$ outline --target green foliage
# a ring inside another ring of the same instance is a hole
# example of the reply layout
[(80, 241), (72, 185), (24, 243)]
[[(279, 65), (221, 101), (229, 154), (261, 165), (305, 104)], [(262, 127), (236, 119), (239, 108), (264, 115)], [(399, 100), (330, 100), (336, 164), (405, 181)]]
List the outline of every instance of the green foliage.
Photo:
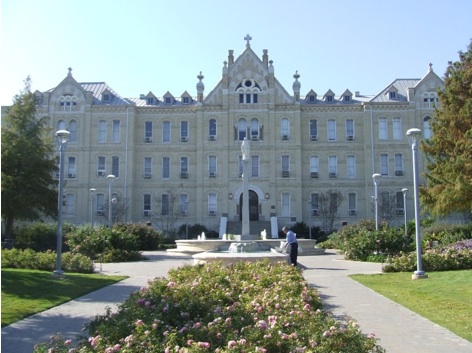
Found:
[(453, 212), (464, 212), (470, 215), (472, 211), (472, 81), (472, 41), (465, 52), (459, 52), (459, 61), (449, 64), (445, 77), (445, 89), (439, 92), (439, 105), (431, 122), (431, 129), (433, 133), (431, 139), (422, 141), (421, 148), (427, 157), (426, 172), (427, 186), (422, 189), (420, 195), (423, 207), (432, 215), (447, 215)]
[[(321, 303), (315, 290), (309, 286), (298, 269), (284, 263), (272, 264), (266, 260), (254, 263), (242, 262), (226, 267), (216, 263), (195, 266), (187, 265), (169, 271), (169, 278), (158, 278), (149, 283), (148, 287), (135, 292), (113, 313), (110, 308), (105, 315), (97, 316), (88, 326), (90, 341), (78, 343), (77, 351), (85, 353), (109, 351), (109, 347), (122, 351), (138, 353), (183, 352), (189, 353), (212, 352), (228, 353), (257, 352), (281, 353), (292, 352), (323, 353), (341, 352), (350, 353), (385, 352), (376, 343), (374, 338), (365, 336), (354, 321), (339, 322), (329, 313), (321, 310)], [(60, 337), (55, 341), (37, 346), (34, 353), (46, 353), (56, 342), (62, 342)], [(67, 352), (68, 346), (56, 344), (55, 352)]]
[(468, 239), (472, 239), (472, 223), (466, 224), (454, 224), (436, 223), (422, 229), (421, 235), (424, 243), (428, 243), (434, 241), (438, 241), (439, 245), (445, 246), (462, 240)]
[(142, 250), (156, 250), (160, 248), (164, 240), (162, 233), (155, 230), (151, 227), (141, 224), (116, 224), (111, 227), (93, 228), (89, 226), (83, 226), (66, 235), (67, 243), (72, 251), (83, 254), (94, 259), (99, 259), (104, 262), (113, 262), (134, 261), (142, 259), (140, 252)]
[[(35, 223), (22, 227), (16, 227), (14, 231), (14, 238), (15, 240), (14, 247), (20, 249), (26, 249), (28, 248), (38, 252), (57, 249), (57, 223), (47, 223), (35, 222)], [(75, 226), (64, 222), (62, 229), (63, 229), (63, 235), (74, 230)], [(69, 250), (67, 245), (63, 240), (63, 251), (66, 252)]]
[[(56, 269), (56, 253), (52, 251), (40, 252), (36, 252), (31, 249), (22, 250), (18, 249), (13, 249), (9, 250), (2, 250), (1, 254), (2, 256), (1, 263), (3, 268), (10, 268), (31, 269), (48, 271), (52, 271)], [(73, 254), (69, 252), (62, 253), (62, 270), (67, 272), (84, 273), (92, 273), (94, 268), (92, 260), (87, 256), (80, 254)]]
[(385, 256), (398, 254), (401, 251), (410, 250), (410, 240), (405, 238), (403, 228), (389, 227), (386, 223), (382, 223), (377, 232), (375, 229), (375, 222), (371, 220), (362, 220), (356, 224), (345, 226), (337, 232), (330, 235), (327, 241), (322, 243), (321, 246), (333, 248), (341, 250), (344, 254), (346, 259), (362, 261), (382, 261)]
[[(422, 255), (422, 267), (424, 271), (442, 271), (461, 270), (472, 269), (472, 248), (457, 249), (453, 247), (426, 250)], [(417, 261), (416, 252), (411, 252), (409, 253), (402, 253), (397, 256), (387, 258), (386, 263), (383, 268), (383, 272), (411, 272), (417, 269)]]
[(25, 82), (25, 89), (14, 98), (14, 103), (8, 110), (2, 122), (1, 135), (1, 179), (2, 217), (5, 221), (5, 231), (7, 238), (11, 238), (15, 220), (31, 221), (41, 219), (45, 216), (57, 217), (57, 182), (53, 177), (53, 172), (57, 171), (57, 166), (54, 155), (53, 144), (49, 136), (50, 132), (47, 128), (47, 117), (37, 119), (36, 114), (35, 96), (30, 90), (31, 82), (29, 76)]

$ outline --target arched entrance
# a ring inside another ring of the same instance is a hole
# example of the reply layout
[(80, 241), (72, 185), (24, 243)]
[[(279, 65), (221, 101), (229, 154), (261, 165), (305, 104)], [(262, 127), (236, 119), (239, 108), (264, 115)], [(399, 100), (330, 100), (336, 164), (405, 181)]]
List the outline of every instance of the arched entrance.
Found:
[[(249, 220), (252, 221), (258, 221), (259, 219), (259, 199), (257, 193), (251, 190), (249, 190)], [(241, 222), (242, 220), (242, 213), (243, 197), (243, 193), (241, 193), (239, 203), (239, 218)]]

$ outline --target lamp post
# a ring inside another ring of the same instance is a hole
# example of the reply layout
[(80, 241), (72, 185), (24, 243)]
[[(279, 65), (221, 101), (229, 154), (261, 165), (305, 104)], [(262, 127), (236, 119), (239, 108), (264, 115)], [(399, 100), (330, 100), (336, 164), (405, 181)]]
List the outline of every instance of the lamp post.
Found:
[(249, 207), (249, 189), (248, 184), (249, 180), (248, 177), (249, 174), (248, 165), (250, 158), (250, 144), (249, 140), (245, 137), (241, 145), (242, 158), (243, 168), (243, 195), (242, 202), (243, 202), (241, 210), (242, 214), (242, 225), (241, 240), (248, 240), (250, 237)]
[(185, 202), (186, 208), (185, 213), (187, 218), (186, 221), (186, 240), (188, 240), (188, 202), (189, 204), (188, 199)]
[(310, 199), (308, 202), (309, 207), (308, 210), (309, 216), (308, 214), (309, 219), (309, 223), (308, 228), (309, 226), (309, 239), (312, 239), (311, 227), (312, 219), (312, 202)]
[(408, 190), (407, 188), (403, 188), (402, 190), (403, 198), (404, 214), (404, 218), (405, 236), (405, 242), (406, 240), (408, 235), (407, 226), (407, 212), (406, 197)]
[(91, 196), (91, 206), (90, 210), (91, 222), (91, 226), (93, 229), (94, 225), (94, 198), (96, 189), (95, 188), (91, 188), (90, 190)]
[(62, 218), (63, 196), (63, 189), (64, 179), (63, 175), (64, 165), (64, 155), (68, 139), (69, 139), (70, 132), (65, 130), (58, 130), (56, 133), (56, 137), (59, 143), (60, 158), (59, 163), (59, 174), (58, 197), (58, 215), (57, 238), (56, 263), (56, 269), (52, 274), (59, 276), (63, 275), (64, 271), (62, 271), (62, 242), (63, 238), (62, 229)]
[(109, 227), (113, 226), (112, 225), (112, 184), (115, 178), (115, 175), (108, 175), (107, 178), (109, 185), (109, 206), (108, 204), (109, 210), (108, 218)]
[(372, 175), (372, 177), (374, 184), (374, 195), (375, 213), (375, 222), (376, 230), (378, 230), (378, 192), (377, 188), (378, 186), (378, 182), (381, 176), (380, 174), (376, 173)]
[(420, 229), (420, 223), (419, 216), (420, 212), (419, 199), (417, 171), (417, 155), (418, 145), (421, 138), (421, 130), (416, 128), (412, 128), (406, 132), (412, 151), (413, 174), (414, 194), (415, 218), (416, 247), (417, 259), (417, 269), (412, 276), (412, 279), (419, 279), (428, 277), (422, 269), (422, 251)]

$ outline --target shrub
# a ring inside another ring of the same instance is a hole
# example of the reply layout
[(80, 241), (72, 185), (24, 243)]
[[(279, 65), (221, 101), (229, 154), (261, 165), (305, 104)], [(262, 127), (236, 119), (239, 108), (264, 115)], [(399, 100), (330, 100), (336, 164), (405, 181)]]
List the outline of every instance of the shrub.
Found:
[[(442, 248), (426, 250), (422, 256), (422, 266), (425, 271), (440, 271), (459, 270), (472, 269), (472, 240), (468, 240), (466, 241), (461, 241)], [(416, 252), (411, 252), (409, 253), (401, 253), (400, 255), (387, 258), (386, 263), (383, 268), (383, 272), (408, 272), (416, 270), (417, 264)]]
[[(41, 223), (37, 222), (26, 226), (14, 228), (14, 247), (20, 249), (31, 249), (38, 252), (57, 249), (57, 223)], [(76, 228), (72, 224), (63, 223), (63, 234), (66, 234)], [(63, 238), (63, 251), (69, 251), (69, 250)]]
[(424, 243), (428, 243), (434, 241), (438, 241), (439, 244), (444, 246), (463, 240), (468, 239), (472, 239), (472, 223), (466, 224), (455, 224), (436, 223), (424, 228), (421, 233)]
[[(27, 249), (23, 250), (19, 249), (14, 249), (10, 250), (2, 250), (2, 268), (10, 268), (33, 269), (39, 270), (52, 271), (56, 269), (56, 253), (52, 251), (40, 252), (36, 252), (31, 249)], [(62, 269), (67, 272), (84, 273), (93, 273), (94, 268), (92, 260), (88, 257), (81, 254), (73, 254), (69, 252), (62, 253), (61, 259)]]
[[(218, 352), (222, 353), (261, 352), (279, 353), (292, 352), (308, 352), (329, 353), (334, 352), (379, 353), (384, 351), (372, 337), (366, 337), (355, 322), (338, 322), (328, 313), (321, 309), (321, 303), (315, 289), (309, 287), (300, 270), (285, 263), (272, 264), (266, 260), (254, 263), (240, 262), (226, 268), (219, 263), (192, 266), (188, 265), (169, 271), (169, 278), (156, 278), (147, 287), (135, 292), (113, 313), (110, 308), (105, 315), (98, 316), (87, 325), (90, 337), (87, 342), (79, 342), (76, 350), (84, 353), (113, 351), (120, 350), (139, 353), (166, 352)], [(57, 337), (50, 342), (37, 345), (34, 352), (45, 353), (56, 343), (54, 352), (67, 352), (68, 347)]]

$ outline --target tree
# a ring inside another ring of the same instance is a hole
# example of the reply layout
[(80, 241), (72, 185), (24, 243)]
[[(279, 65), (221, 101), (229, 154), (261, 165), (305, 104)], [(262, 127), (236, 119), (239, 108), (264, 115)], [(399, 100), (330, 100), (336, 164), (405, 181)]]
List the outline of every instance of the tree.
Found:
[(333, 229), (333, 225), (339, 208), (344, 198), (341, 192), (336, 190), (329, 190), (325, 193), (319, 193), (319, 215), (322, 221), (322, 230), (327, 234), (331, 233)]
[(156, 225), (159, 229), (163, 231), (166, 236), (174, 236), (177, 232), (176, 226), (177, 222), (183, 214), (184, 209), (182, 209), (183, 206), (179, 202), (179, 196), (177, 193), (177, 188), (171, 188), (161, 195), (160, 197), (156, 199), (158, 205), (157, 210), (157, 214), (155, 215)]
[(5, 223), (5, 234), (8, 238), (12, 236), (13, 226), (16, 220), (32, 221), (41, 219), (43, 216), (57, 218), (57, 188), (58, 182), (53, 177), (53, 173), (57, 171), (57, 164), (53, 152), (53, 142), (50, 137), (50, 132), (47, 128), (47, 118), (36, 118), (35, 95), (30, 91), (31, 81), (29, 77), (25, 81), (25, 89), (19, 94), (14, 97), (13, 105), (9, 108), (3, 122), (1, 132), (1, 189), (2, 206), (1, 213)]
[(440, 105), (436, 108), (434, 118), (431, 123), (432, 137), (422, 142), (421, 148), (427, 158), (425, 175), (428, 184), (420, 190), (421, 200), (425, 209), (434, 216), (447, 215), (454, 212), (464, 212), (470, 214), (472, 210), (472, 41), (467, 52), (459, 52), (459, 61), (449, 63), (445, 76), (445, 89), (438, 92)]

